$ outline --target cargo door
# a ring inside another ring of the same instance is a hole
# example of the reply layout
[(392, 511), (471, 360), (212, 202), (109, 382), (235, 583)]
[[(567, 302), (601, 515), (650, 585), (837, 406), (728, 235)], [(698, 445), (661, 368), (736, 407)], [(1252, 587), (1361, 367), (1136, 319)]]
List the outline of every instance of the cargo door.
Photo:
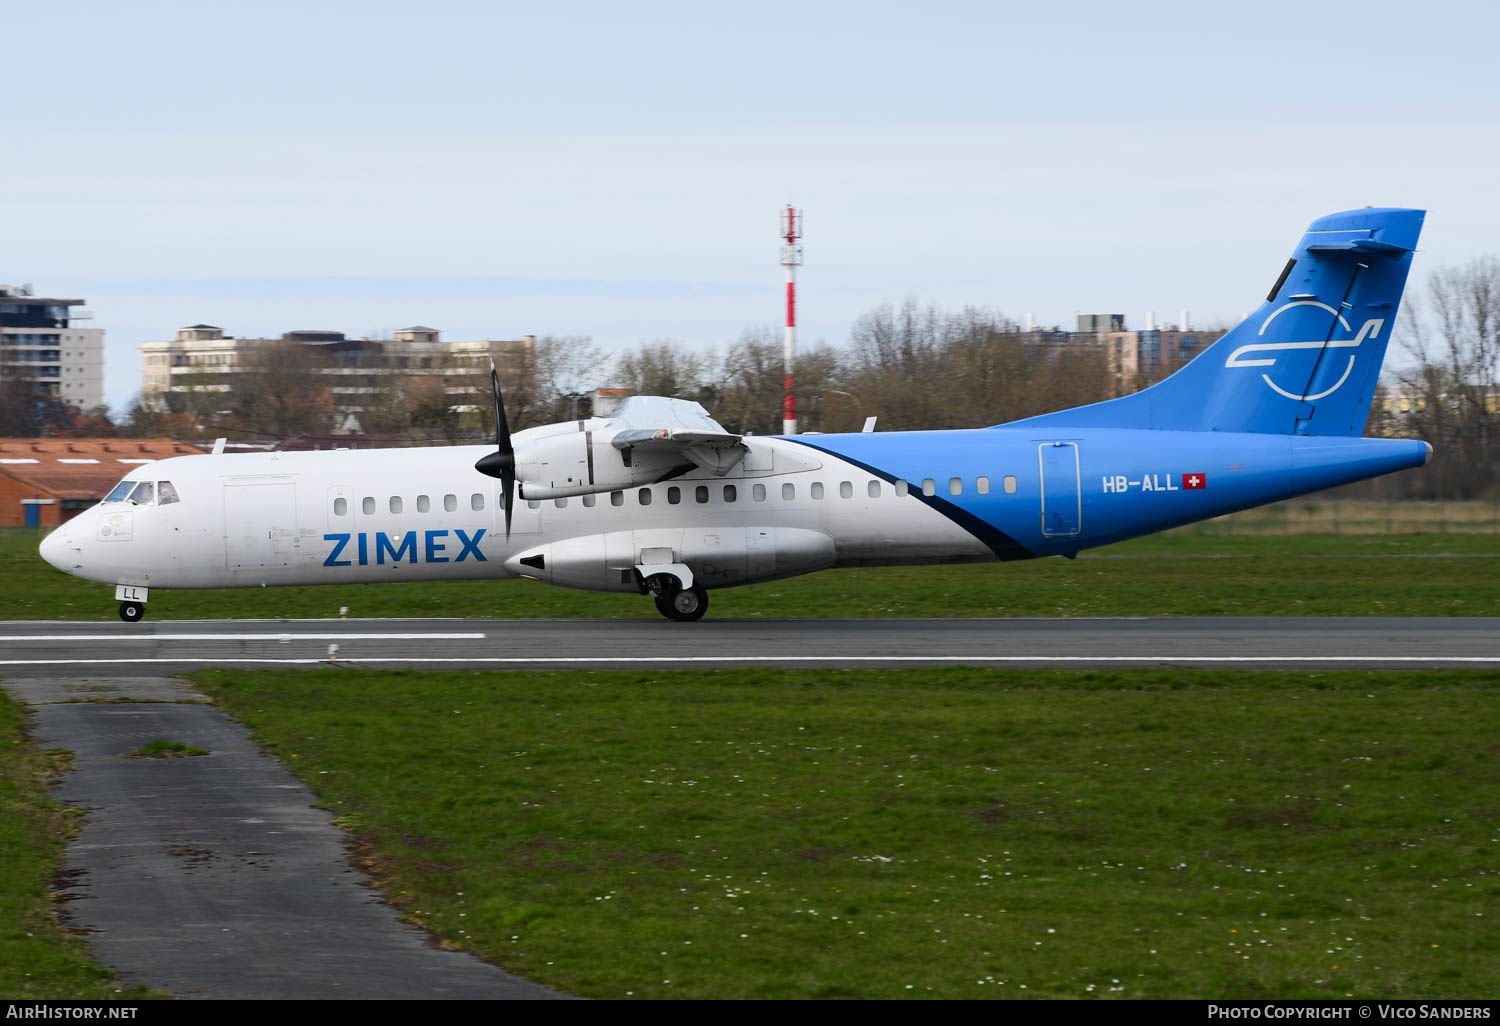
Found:
[(291, 567), (296, 561), (298, 535), (295, 483), (226, 484), (224, 489), (225, 541), (226, 567), (232, 570)]

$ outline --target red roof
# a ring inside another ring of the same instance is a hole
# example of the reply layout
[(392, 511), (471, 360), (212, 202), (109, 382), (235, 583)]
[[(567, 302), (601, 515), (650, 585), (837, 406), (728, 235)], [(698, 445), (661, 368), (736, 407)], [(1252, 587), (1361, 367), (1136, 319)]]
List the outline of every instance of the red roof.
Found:
[(75, 499), (100, 499), (120, 479), (144, 464), (179, 455), (205, 452), (199, 447), (165, 438), (0, 438), (0, 473), (48, 497)]

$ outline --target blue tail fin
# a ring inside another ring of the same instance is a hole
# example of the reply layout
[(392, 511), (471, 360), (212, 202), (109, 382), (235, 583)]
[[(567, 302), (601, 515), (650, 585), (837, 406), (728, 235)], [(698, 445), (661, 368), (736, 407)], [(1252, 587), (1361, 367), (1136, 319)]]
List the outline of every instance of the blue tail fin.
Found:
[(1160, 383), (1130, 396), (1016, 422), (1025, 426), (1146, 428), (1168, 430), (1358, 436), (1363, 431), (1425, 214), (1424, 210), (1369, 208), (1333, 214), (1312, 223), (1262, 306), (1181, 370)]

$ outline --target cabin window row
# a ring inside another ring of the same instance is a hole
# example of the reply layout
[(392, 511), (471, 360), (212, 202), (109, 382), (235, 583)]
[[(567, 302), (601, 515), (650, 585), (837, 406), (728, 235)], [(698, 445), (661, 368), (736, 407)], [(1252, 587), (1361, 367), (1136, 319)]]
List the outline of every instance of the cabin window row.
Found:
[[(666, 503), (673, 505), (681, 504), (690, 497), (694, 504), (708, 504), (713, 496), (711, 486), (699, 485), (688, 488), (673, 485), (665, 488)], [(739, 486), (725, 483), (720, 493), (725, 504), (739, 501)], [(405, 508), (403, 496), (390, 496), (385, 504), (391, 514), (402, 514)], [(871, 478), (865, 485), (868, 498), (880, 498), (883, 492), (883, 482)], [(637, 503), (642, 506), (650, 506), (654, 499), (654, 488), (644, 487), (637, 490)], [(451, 513), (459, 509), (459, 497), (453, 494), (445, 494), (442, 500), (443, 511)], [(825, 483), (815, 481), (809, 485), (809, 496), (815, 501), (825, 499)], [(415, 507), (417, 513), (429, 513), (432, 508), (431, 498), (425, 494), (416, 496)], [(754, 502), (765, 502), (768, 494), (765, 484), (751, 485), (750, 495)], [(364, 515), (375, 515), (379, 504), (374, 497), (366, 496), (360, 502)], [(781, 485), (781, 498), (788, 502), (796, 500), (796, 483), (786, 482)], [(485, 495), (474, 492), (469, 498), (469, 508), (474, 511), (485, 510)], [(949, 495), (961, 495), (964, 491), (963, 478), (953, 477), (947, 483)], [(843, 481), (838, 484), (839, 497), (849, 499), (854, 497), (854, 482)], [(985, 495), (991, 492), (991, 480), (982, 475), (975, 480), (977, 494)], [(929, 478), (920, 483), (923, 496), (935, 496), (938, 486), (936, 480)], [(1017, 492), (1017, 478), (1008, 474), (1001, 481), (1005, 495)], [(348, 515), (348, 499), (339, 497), (334, 500), (333, 511), (336, 516)], [(898, 478), (892, 487), (897, 497), (909, 495), (910, 483)], [(611, 505), (617, 507), (625, 504), (625, 491), (612, 491), (609, 495)], [(590, 508), (596, 505), (597, 495), (581, 495), (582, 505)], [(568, 498), (559, 498), (552, 501), (557, 508), (566, 508)], [(540, 509), (541, 500), (526, 500), (530, 509)], [(496, 496), (496, 508), (504, 508), (503, 496)]]
[[(950, 477), (947, 482), (947, 493), (951, 495), (962, 495), (964, 491), (964, 480), (960, 477)], [(975, 479), (975, 489), (978, 495), (988, 495), (991, 490), (991, 479), (985, 475)], [(1004, 494), (1015, 494), (1018, 486), (1017, 478), (1012, 475), (1007, 475), (1002, 478), (1001, 484)], [(936, 496), (939, 487), (938, 482), (930, 477), (922, 481), (921, 490), (924, 496)], [(903, 481), (897, 481), (898, 494), (906, 494), (907, 484)]]
[[(387, 510), (393, 514), (402, 514), (405, 509), (404, 499), (400, 496), (389, 496), (386, 502)], [(415, 510), (419, 513), (427, 513), (432, 511), (432, 498), (425, 494), (415, 497)], [(367, 496), (361, 499), (361, 510), (364, 515), (376, 514), (379, 504), (375, 497)], [(456, 494), (447, 494), (442, 497), (442, 507), (445, 512), (457, 512), (460, 502)], [(336, 497), (333, 503), (333, 513), (337, 516), (346, 516), (349, 511), (349, 500), (343, 497)], [(481, 512), (485, 507), (485, 496), (480, 493), (473, 493), (469, 498), (469, 509)]]

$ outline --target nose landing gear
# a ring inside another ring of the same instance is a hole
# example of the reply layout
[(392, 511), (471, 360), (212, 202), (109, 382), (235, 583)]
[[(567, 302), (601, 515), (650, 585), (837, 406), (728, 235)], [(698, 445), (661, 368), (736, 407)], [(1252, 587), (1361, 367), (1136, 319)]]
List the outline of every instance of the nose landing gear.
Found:
[(120, 604), (119, 613), (121, 620), (128, 622), (138, 622), (143, 618), (145, 610), (144, 602), (125, 601)]

